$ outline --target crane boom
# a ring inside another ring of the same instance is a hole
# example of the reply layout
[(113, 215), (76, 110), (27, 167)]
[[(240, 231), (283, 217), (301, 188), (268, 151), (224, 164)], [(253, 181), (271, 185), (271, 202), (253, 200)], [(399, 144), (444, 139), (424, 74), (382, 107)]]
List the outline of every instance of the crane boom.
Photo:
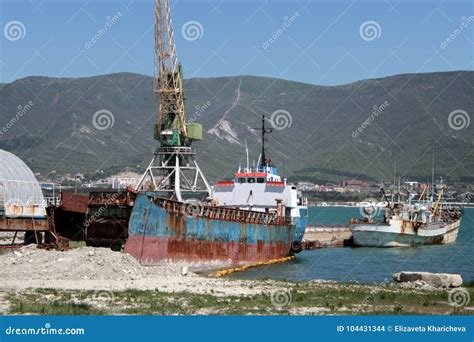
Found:
[(155, 98), (158, 116), (158, 123), (155, 129), (155, 138), (165, 145), (183, 145), (187, 140), (187, 132), (185, 116), (182, 67), (177, 57), (171, 13), (170, 4), (169, 0), (155, 0), (155, 65), (154, 88)]
[(160, 140), (160, 146), (156, 150), (152, 160), (135, 188), (138, 191), (156, 191), (161, 196), (180, 201), (191, 198), (201, 200), (211, 195), (211, 188), (196, 161), (196, 153), (191, 147), (192, 140), (202, 140), (202, 125), (195, 123), (186, 123), (185, 114), (182, 67), (177, 57), (169, 0), (155, 0), (155, 36), (154, 91), (157, 114), (157, 123), (155, 127), (155, 139)]

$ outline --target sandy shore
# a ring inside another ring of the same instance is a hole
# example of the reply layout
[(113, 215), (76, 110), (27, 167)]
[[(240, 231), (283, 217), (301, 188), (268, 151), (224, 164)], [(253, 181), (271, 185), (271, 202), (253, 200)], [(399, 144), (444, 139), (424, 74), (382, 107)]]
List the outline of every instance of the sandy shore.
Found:
[[(188, 291), (194, 293), (212, 293), (216, 295), (252, 295), (264, 292), (274, 287), (274, 281), (264, 281), (255, 286), (255, 281), (251, 281), (206, 277), (195, 273), (210, 269), (222, 267), (227, 265), (220, 263), (192, 264), (163, 262), (157, 265), (149, 266), (142, 265), (134, 258), (128, 254), (117, 252), (104, 248), (85, 247), (62, 251), (38, 249), (34, 244), (17, 250), (11, 250), (0, 256), (0, 289), (11, 290), (21, 290), (31, 288), (48, 288), (66, 290), (96, 290), (100, 289), (118, 291), (130, 289), (145, 290), (154, 290), (166, 292)], [(187, 275), (182, 275), (183, 267), (188, 267)]]
[[(220, 263), (193, 264), (179, 263), (163, 263), (152, 266), (145, 266), (129, 255), (103, 248), (82, 247), (63, 251), (37, 249), (33, 244), (17, 250), (2, 250), (0, 257), (0, 314), (81, 315), (97, 314), (190, 315), (271, 315), (275, 314), (296, 315), (331, 314), (436, 314), (441, 315), (474, 313), (474, 308), (470, 307), (469, 297), (474, 298), (474, 288), (441, 289), (415, 286), (406, 287), (396, 283), (367, 284), (343, 283), (316, 280), (302, 283), (267, 280), (243, 280), (207, 277), (202, 271), (224, 266)], [(450, 298), (455, 296), (452, 291), (456, 291), (456, 298), (463, 300), (462, 307), (451, 305)], [(183, 267), (188, 269), (187, 275), (182, 275)]]

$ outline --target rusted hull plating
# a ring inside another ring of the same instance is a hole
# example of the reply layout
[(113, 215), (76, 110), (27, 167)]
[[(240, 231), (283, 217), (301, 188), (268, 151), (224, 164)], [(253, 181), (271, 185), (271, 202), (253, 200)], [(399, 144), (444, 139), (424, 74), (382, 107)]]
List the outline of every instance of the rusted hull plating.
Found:
[(14, 218), (0, 217), (0, 231), (9, 231), (13, 232), (18, 231), (49, 231), (50, 229), (49, 224), (47, 219), (29, 218)]
[(125, 246), (125, 252), (134, 256), (144, 264), (152, 264), (161, 260), (180, 260), (197, 262), (202, 261), (230, 261), (234, 264), (265, 261), (290, 255), (290, 245), (282, 243), (278, 243), (271, 245), (264, 245), (263, 243), (249, 244), (242, 242), (228, 242), (197, 240), (191, 239), (184, 240), (177, 238), (129, 236)]
[(292, 254), (292, 243), (294, 243), (295, 225), (284, 222), (284, 218), (275, 218), (271, 220), (269, 215), (255, 216), (255, 212), (232, 209), (223, 209), (216, 207), (187, 207), (183, 203), (154, 198), (150, 193), (138, 195), (129, 222), (129, 236), (125, 246), (125, 252), (131, 254), (144, 263), (153, 263), (162, 260), (209, 261), (219, 260), (224, 261), (229, 261), (234, 264), (263, 261), (284, 257)]
[(428, 226), (424, 225), (418, 225), (413, 222), (400, 220), (390, 225), (384, 224), (370, 224), (366, 223), (354, 224), (352, 229), (354, 245), (358, 246), (375, 247), (400, 247), (433, 244), (446, 244), (455, 242), (457, 238), (461, 219), (441, 225), (432, 225)]

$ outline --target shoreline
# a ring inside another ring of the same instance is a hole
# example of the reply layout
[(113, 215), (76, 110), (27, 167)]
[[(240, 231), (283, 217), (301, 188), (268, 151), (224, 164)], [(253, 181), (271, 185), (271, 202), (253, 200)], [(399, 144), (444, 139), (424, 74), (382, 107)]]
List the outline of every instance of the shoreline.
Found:
[[(319, 202), (312, 201), (308, 201), (308, 207), (314, 208), (317, 207), (322, 207), (322, 208), (326, 207), (330, 207), (335, 208), (333, 207), (350, 208), (359, 208), (360, 206), (360, 202), (355, 202), (351, 201), (345, 202), (333, 202), (317, 201)], [(453, 204), (462, 206), (465, 208), (474, 208), (474, 203), (453, 203)]]
[[(451, 290), (414, 284), (384, 283), (363, 284), (359, 283), (340, 283), (333, 281), (316, 280), (301, 282), (278, 280), (248, 280), (222, 277), (218, 278), (206, 276), (200, 272), (221, 265), (166, 263), (153, 266), (142, 266), (130, 255), (101, 248), (82, 247), (65, 251), (45, 250), (27, 246), (0, 256), (0, 314), (82, 315), (99, 314), (229, 315), (310, 315), (333, 314), (339, 315), (368, 314), (372, 315), (395, 314), (434, 314), (438, 315), (459, 314), (474, 315), (474, 307), (452, 307), (448, 301), (449, 291), (458, 291), (459, 287)], [(463, 289), (474, 299), (474, 285), (470, 284)], [(186, 267), (190, 270), (184, 276), (182, 267)]]

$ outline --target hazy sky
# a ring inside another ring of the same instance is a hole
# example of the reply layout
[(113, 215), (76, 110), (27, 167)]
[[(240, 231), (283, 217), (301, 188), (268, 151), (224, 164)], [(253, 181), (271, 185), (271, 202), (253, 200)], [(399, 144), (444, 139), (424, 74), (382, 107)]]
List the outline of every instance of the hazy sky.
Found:
[[(403, 73), (460, 70), (472, 70), (474, 65), (474, 1), (402, 0), (356, 1), (305, 1), (241, 1), (171, 0), (178, 55), (184, 66), (185, 77), (213, 77), (246, 74), (281, 78), (317, 84), (333, 85), (352, 82), (357, 80)], [(81, 77), (125, 71), (151, 75), (153, 71), (154, 28), (153, 0), (76, 1), (40, 0), (0, 0), (0, 82), (9, 82), (26, 76), (39, 75), (58, 77)]]

